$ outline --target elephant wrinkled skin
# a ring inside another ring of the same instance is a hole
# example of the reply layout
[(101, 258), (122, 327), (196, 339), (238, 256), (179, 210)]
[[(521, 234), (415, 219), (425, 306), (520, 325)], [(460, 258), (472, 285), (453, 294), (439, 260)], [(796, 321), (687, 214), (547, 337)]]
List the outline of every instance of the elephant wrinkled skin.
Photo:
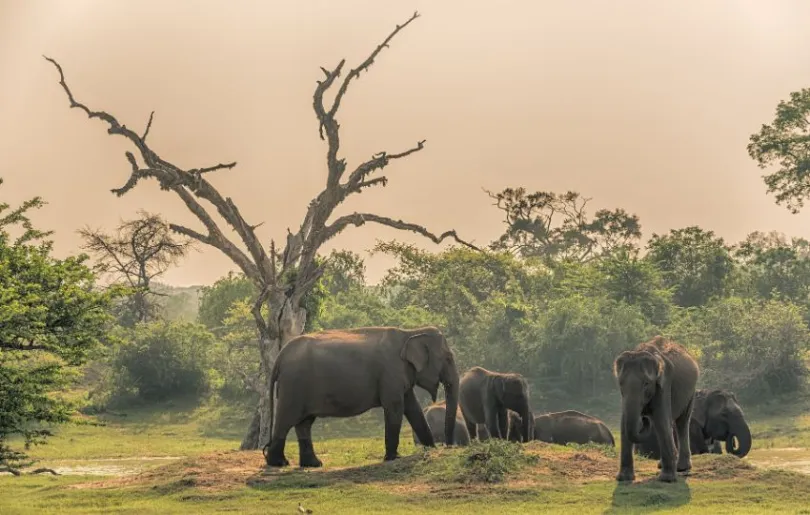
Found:
[(598, 418), (573, 410), (548, 413), (536, 416), (534, 420), (534, 438), (539, 441), (564, 445), (568, 443), (586, 444), (591, 442), (615, 447), (615, 442), (612, 434), (607, 426)]
[(659, 481), (676, 482), (676, 472), (688, 472), (691, 468), (690, 436), (689, 429), (696, 386), (700, 373), (698, 364), (685, 348), (658, 335), (650, 341), (640, 344), (633, 350), (622, 352), (614, 362), (614, 373), (618, 381), (622, 399), (620, 468), (617, 481), (631, 481), (635, 479), (633, 460), (633, 444), (643, 443), (654, 432), (661, 454)]
[[(444, 401), (432, 404), (423, 410), (425, 417), (432, 434), (435, 443), (445, 443), (443, 425), (446, 419), (446, 404)], [(468, 431), (460, 409), (457, 410), (454, 443), (459, 446), (466, 446), (470, 444), (470, 435)], [(416, 431), (412, 431), (414, 444), (421, 445)]]
[(396, 460), (403, 414), (425, 446), (435, 446), (431, 432), (413, 389), (416, 385), (429, 392), (435, 402), (440, 382), (444, 387), (447, 409), (445, 424), (445, 440), (449, 446), (454, 443), (459, 386), (459, 378), (453, 353), (442, 333), (435, 326), (409, 330), (393, 327), (367, 327), (355, 329), (327, 331), (303, 335), (290, 340), (281, 350), (271, 371), (270, 383), (271, 439), (263, 449), (268, 466), (285, 466), (289, 464), (284, 454), (286, 436), (294, 426), (299, 444), (299, 465), (303, 467), (318, 467), (322, 464), (315, 454), (311, 437), (311, 427), (317, 417), (349, 417), (359, 415), (375, 407), (382, 407), (385, 421), (385, 461)]
[[(733, 393), (720, 389), (702, 389), (696, 391), (690, 427), (690, 446), (692, 455), (708, 453), (722, 454), (722, 448), (720, 442), (725, 442), (726, 451), (741, 458), (745, 457), (751, 449), (752, 439), (750, 430), (744, 416), (742, 409)], [(642, 454), (654, 459), (658, 459), (660, 455), (657, 443), (654, 438), (649, 438), (643, 443), (637, 445), (637, 451)], [(736, 448), (734, 445), (735, 439), (739, 444)]]
[(481, 367), (473, 367), (465, 373), (460, 382), (459, 397), (462, 412), (471, 436), (479, 436), (476, 428), (476, 424), (485, 424), (487, 432), (480, 435), (480, 439), (491, 437), (504, 439), (508, 437), (509, 424), (508, 409), (516, 412), (522, 418), (521, 440), (527, 442), (531, 439), (531, 427), (533, 420), (529, 406), (528, 382), (520, 374), (492, 372)]

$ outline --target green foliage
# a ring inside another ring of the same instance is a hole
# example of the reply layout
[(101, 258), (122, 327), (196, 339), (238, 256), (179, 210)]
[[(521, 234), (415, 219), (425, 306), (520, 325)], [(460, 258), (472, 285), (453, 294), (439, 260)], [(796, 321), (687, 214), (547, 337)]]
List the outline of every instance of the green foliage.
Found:
[[(44, 239), (50, 234), (35, 230), (27, 216), (28, 211), (45, 205), (41, 199), (35, 198), (12, 210), (8, 204), (0, 204), (0, 464), (11, 467), (24, 463), (25, 453), (11, 445), (10, 438), (20, 436), (26, 448), (31, 444), (43, 442), (50, 433), (49, 425), (66, 421), (70, 413), (69, 403), (51, 394), (66, 384), (72, 369), (85, 362), (104, 337), (111, 319), (109, 312), (112, 302), (120, 292), (114, 289), (100, 293), (95, 287), (95, 276), (85, 264), (86, 256), (71, 257), (61, 260), (51, 257), (52, 243)], [(15, 240), (10, 232), (14, 230), (21, 233)]]
[(683, 310), (668, 330), (671, 335), (694, 350), (699, 357), (702, 368), (702, 383), (708, 386), (730, 389), (749, 401), (765, 400), (774, 395), (795, 391), (800, 388), (806, 372), (805, 358), (810, 346), (810, 332), (804, 320), (804, 310), (792, 303), (775, 300), (748, 299), (731, 297), (702, 308)]
[(620, 249), (636, 248), (641, 235), (641, 226), (638, 216), (629, 214), (623, 209), (609, 210), (599, 209), (591, 220), (584, 209), (591, 199), (583, 198), (579, 193), (571, 191), (561, 194), (550, 192), (537, 192), (529, 194), (522, 188), (507, 188), (496, 194), (488, 193), (496, 201), (496, 205), (505, 215), (506, 231), (490, 247), (495, 250), (504, 250), (523, 257), (534, 257), (549, 261), (564, 259), (585, 262)]
[(485, 441), (473, 441), (470, 446), (463, 447), (450, 459), (438, 460), (426, 453), (416, 472), (431, 477), (434, 481), (444, 482), (448, 481), (467, 484), (486, 483), (503, 483), (509, 475), (529, 466), (536, 465), (540, 460), (539, 455), (527, 453), (520, 444), (498, 439), (492, 439)]
[(771, 125), (763, 125), (759, 132), (750, 136), (750, 142), (747, 148), (750, 156), (764, 169), (774, 164), (778, 165), (778, 170), (764, 176), (768, 193), (776, 193), (776, 203), (786, 205), (791, 212), (796, 213), (803, 207), (805, 199), (810, 191), (810, 115), (810, 89), (806, 88), (799, 91), (791, 93), (789, 101), (779, 101), (774, 119)]
[(198, 321), (217, 335), (221, 335), (229, 311), (236, 301), (248, 301), (254, 298), (257, 293), (255, 285), (246, 277), (242, 274), (236, 274), (230, 271), (227, 276), (220, 278), (211, 286), (202, 287), (198, 315)]
[(644, 341), (654, 334), (654, 329), (637, 306), (600, 296), (586, 296), (579, 294), (572, 294), (553, 299), (531, 324), (526, 336), (526, 351), (523, 363), (530, 375), (541, 387), (536, 389), (547, 397), (594, 396), (613, 388), (615, 380), (612, 376), (612, 362), (618, 354)]
[(773, 298), (789, 300), (800, 305), (807, 305), (810, 300), (810, 242), (802, 238), (793, 238), (788, 242), (784, 235), (774, 232), (767, 234), (753, 232), (735, 248), (735, 256), (743, 266), (744, 274), (738, 279), (740, 289), (751, 296), (767, 299)]
[(705, 305), (710, 299), (724, 295), (728, 279), (733, 270), (733, 261), (728, 248), (722, 238), (716, 237), (712, 231), (706, 231), (695, 225), (681, 229), (672, 230), (666, 235), (653, 234), (648, 245), (649, 253), (647, 257), (661, 272), (666, 286), (674, 289), (674, 302), (681, 307)]
[(138, 324), (133, 328), (119, 328), (117, 336), (122, 342), (115, 348), (111, 361), (115, 382), (113, 395), (121, 401), (130, 396), (143, 401), (153, 402), (178, 397), (201, 395), (214, 386), (211, 374), (216, 343), (215, 336), (203, 326), (195, 323), (158, 321), (160, 322)]

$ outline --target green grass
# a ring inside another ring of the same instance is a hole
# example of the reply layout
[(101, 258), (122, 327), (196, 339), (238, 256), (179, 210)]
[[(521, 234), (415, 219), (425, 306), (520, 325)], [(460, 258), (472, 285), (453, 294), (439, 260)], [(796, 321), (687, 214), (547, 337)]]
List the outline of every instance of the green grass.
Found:
[[(466, 448), (423, 450), (413, 445), (409, 426), (403, 426), (400, 445), (401, 460), (382, 464), (383, 436), (376, 412), (357, 419), (319, 421), (314, 430), (316, 450), (326, 466), (318, 470), (265, 469), (260, 451), (236, 452), (247, 420), (244, 411), (223, 405), (198, 407), (179, 404), (126, 411), (126, 416), (108, 415), (84, 418), (105, 425), (70, 425), (61, 427), (49, 444), (31, 450), (42, 466), (64, 467), (125, 462), (144, 471), (126, 476), (0, 476), (0, 514), (83, 513), (297, 513), (298, 502), (316, 514), (335, 513), (541, 513), (810, 513), (810, 475), (751, 465), (783, 466), (786, 462), (810, 458), (810, 420), (802, 413), (803, 407), (765, 408), (751, 415), (755, 449), (743, 461), (730, 456), (701, 455), (693, 458), (693, 475), (673, 485), (655, 482), (656, 466), (651, 460), (637, 459), (637, 482), (619, 486), (613, 478), (619, 463), (616, 450), (593, 445), (564, 447), (536, 442), (523, 446), (498, 441)], [(297, 445), (292, 437), (287, 448), (288, 459), (297, 463)], [(176, 460), (148, 461), (140, 457), (184, 457)], [(342, 438), (338, 435), (367, 435)]]

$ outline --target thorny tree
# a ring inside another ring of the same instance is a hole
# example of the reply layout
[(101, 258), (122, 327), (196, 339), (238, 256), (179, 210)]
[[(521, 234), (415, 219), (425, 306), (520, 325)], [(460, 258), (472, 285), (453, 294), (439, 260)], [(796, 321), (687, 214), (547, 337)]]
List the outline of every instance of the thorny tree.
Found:
[(586, 262), (622, 248), (634, 248), (641, 236), (641, 228), (638, 216), (629, 214), (622, 209), (611, 210), (603, 209), (597, 211), (592, 219), (588, 217), (585, 207), (591, 199), (582, 197), (579, 193), (570, 191), (563, 194), (548, 192), (537, 192), (528, 194), (524, 188), (508, 188), (498, 193), (486, 192), (495, 202), (496, 207), (504, 212), (506, 229), (503, 235), (489, 246), (495, 250), (504, 250), (523, 257), (539, 257), (546, 260), (565, 259)]
[(114, 234), (108, 234), (99, 229), (84, 228), (78, 232), (85, 242), (83, 248), (95, 255), (97, 261), (96, 270), (107, 275), (114, 281), (122, 283), (133, 290), (133, 294), (126, 299), (118, 321), (125, 326), (156, 319), (157, 304), (151, 298), (162, 294), (151, 290), (152, 280), (164, 274), (169, 267), (177, 263), (188, 251), (194, 242), (190, 238), (174, 235), (160, 215), (148, 213), (141, 210), (137, 219), (122, 221)]
[[(143, 178), (157, 179), (162, 190), (175, 192), (205, 228), (205, 233), (175, 224), (170, 225), (172, 230), (218, 249), (228, 256), (257, 287), (259, 292), (252, 311), (258, 329), (261, 369), (266, 380), (280, 349), (288, 340), (302, 333), (307, 314), (302, 302), (322, 275), (324, 263), (316, 261), (317, 252), (323, 244), (350, 226), (359, 226), (370, 222), (422, 235), (438, 244), (449, 237), (470, 248), (477, 248), (460, 239), (453, 229), (438, 236), (419, 225), (370, 213), (353, 213), (330, 220), (335, 209), (351, 195), (374, 186), (386, 186), (387, 177), (371, 176), (391, 163), (423, 149), (425, 141), (420, 141), (413, 147), (397, 153), (379, 152), (347, 173), (347, 161), (339, 157), (340, 141), (337, 113), (351, 82), (370, 67), (381, 52), (397, 34), (420, 15), (415, 12), (405, 23), (396, 27), (359, 66), (351, 70), (339, 81), (346, 59), (331, 70), (321, 67), (324, 76), (315, 89), (313, 107), (318, 120), (320, 137), (328, 143), (326, 159), (328, 172), (324, 189), (310, 202), (299, 228), (294, 232), (287, 230), (286, 244), (280, 253), (271, 240), (269, 252), (261, 244), (255, 234), (256, 227), (245, 220), (231, 198), (225, 197), (205, 178), (207, 174), (234, 168), (235, 162), (202, 168), (183, 169), (160, 157), (146, 142), (155, 112), (151, 116), (142, 135), (120, 123), (113, 115), (103, 111), (93, 111), (75, 99), (65, 80), (62, 68), (55, 60), (45, 56), (60, 73), (60, 83), (73, 107), (83, 111), (91, 118), (99, 119), (109, 124), (108, 133), (125, 137), (136, 147), (142, 163), (130, 152), (124, 153), (131, 166), (131, 176), (123, 187), (112, 190), (118, 197), (128, 192)], [(265, 386), (253, 420), (240, 448), (254, 450), (270, 440), (269, 392)], [(244, 249), (227, 237), (201, 201), (208, 202), (236, 233)], [(337, 81), (339, 86), (329, 107), (324, 101), (324, 95)]]

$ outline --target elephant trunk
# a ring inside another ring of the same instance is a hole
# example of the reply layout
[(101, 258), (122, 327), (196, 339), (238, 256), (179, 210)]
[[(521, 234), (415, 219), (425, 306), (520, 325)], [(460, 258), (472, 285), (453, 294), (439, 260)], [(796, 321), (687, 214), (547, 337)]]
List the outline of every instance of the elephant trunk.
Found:
[(622, 431), (627, 434), (629, 439), (632, 443), (639, 444), (645, 443), (652, 434), (652, 421), (649, 416), (641, 414), (641, 409), (640, 402), (632, 402), (631, 398), (623, 403), (623, 424)]
[(445, 419), (445, 442), (449, 447), (455, 443), (455, 434), (457, 419), (459, 387), (459, 379), (457, 371), (453, 369), (448, 374), (443, 384), (444, 388), (446, 404)]
[[(751, 449), (752, 441), (750, 430), (744, 419), (740, 416), (729, 423), (729, 433), (726, 439), (726, 451), (741, 458), (745, 457)], [(734, 448), (734, 442), (735, 436), (739, 444), (739, 447)]]

